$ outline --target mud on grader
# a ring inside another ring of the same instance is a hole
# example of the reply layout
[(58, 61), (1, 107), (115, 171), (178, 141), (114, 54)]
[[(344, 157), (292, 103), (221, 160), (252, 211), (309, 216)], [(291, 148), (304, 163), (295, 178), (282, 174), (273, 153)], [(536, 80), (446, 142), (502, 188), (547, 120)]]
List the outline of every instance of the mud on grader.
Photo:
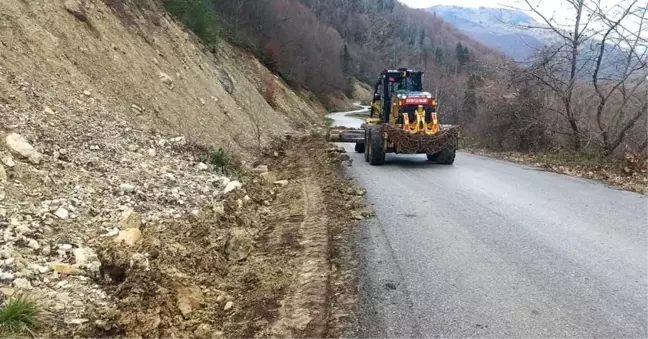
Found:
[(407, 154), (426, 154), (429, 161), (434, 161), (439, 164), (453, 164), (458, 146), (459, 130), (457, 125), (443, 125), (439, 124), (437, 113), (437, 100), (428, 92), (424, 92), (422, 88), (423, 72), (400, 68), (396, 70), (384, 70), (375, 86), (369, 116), (359, 129), (342, 127), (332, 127), (328, 133), (328, 140), (335, 142), (355, 142), (355, 152), (364, 153), (364, 159), (372, 165), (384, 165), (386, 153)]

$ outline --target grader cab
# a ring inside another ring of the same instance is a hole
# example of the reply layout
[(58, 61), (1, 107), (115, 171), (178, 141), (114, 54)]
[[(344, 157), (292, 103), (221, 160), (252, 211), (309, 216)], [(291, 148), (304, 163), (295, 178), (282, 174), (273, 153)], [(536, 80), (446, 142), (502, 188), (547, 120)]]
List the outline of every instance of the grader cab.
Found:
[(437, 99), (430, 93), (422, 90), (423, 72), (401, 68), (396, 70), (384, 70), (375, 86), (370, 111), (370, 115), (360, 129), (349, 129), (343, 128), (329, 132), (329, 140), (343, 142), (355, 142), (355, 152), (364, 153), (364, 159), (372, 165), (383, 165), (386, 153), (409, 154), (426, 154), (428, 160), (443, 164), (453, 164), (457, 150), (459, 133), (457, 126), (439, 124), (437, 112)]

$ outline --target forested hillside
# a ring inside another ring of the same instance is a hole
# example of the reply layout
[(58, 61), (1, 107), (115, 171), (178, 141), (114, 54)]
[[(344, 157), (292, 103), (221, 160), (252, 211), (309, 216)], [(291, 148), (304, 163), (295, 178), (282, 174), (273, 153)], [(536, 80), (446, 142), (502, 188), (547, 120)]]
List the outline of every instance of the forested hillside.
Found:
[[(328, 100), (333, 95), (352, 92), (352, 78), (373, 86), (380, 71), (386, 68), (406, 67), (425, 71), (424, 88), (437, 95), (441, 122), (462, 125), (464, 136), (490, 149), (542, 152), (569, 149), (579, 157), (585, 153), (601, 159), (624, 155), (626, 147), (642, 152), (646, 151), (646, 82), (645, 23), (632, 32), (622, 27), (627, 20), (641, 22), (646, 21), (646, 10), (636, 1), (626, 7), (618, 7), (621, 17), (598, 9), (593, 1), (577, 0), (568, 15), (573, 16), (575, 34), (569, 34), (550, 20), (546, 23), (559, 43), (536, 50), (527, 64), (521, 65), (463, 34), (459, 29), (432, 13), (407, 7), (394, 0), (188, 0), (164, 0), (168, 9), (208, 43), (222, 38), (252, 51), (271, 70), (293, 87), (310, 89), (328, 108), (335, 108)], [(612, 55), (608, 49), (599, 49), (600, 41), (605, 45), (631, 46)], [(593, 32), (590, 24), (601, 28)], [(588, 17), (586, 22), (577, 21), (582, 17)]]
[(449, 76), (453, 78), (452, 82), (467, 83), (467, 64), (475, 64), (484, 60), (500, 58), (493, 51), (470, 39), (452, 26), (430, 14), (404, 6), (395, 0), (332, 0), (328, 1), (306, 0), (263, 0), (255, 1), (233, 0), (209, 0), (209, 7), (218, 19), (213, 20), (206, 15), (196, 16), (204, 2), (200, 0), (185, 2), (183, 6), (176, 6), (176, 0), (166, 0), (167, 6), (189, 26), (209, 37), (212, 32), (205, 28), (218, 27), (218, 35), (254, 51), (265, 64), (293, 86), (303, 86), (315, 92), (324, 100), (328, 94), (341, 90), (346, 92), (350, 90), (349, 79), (353, 77), (370, 84), (376, 81), (380, 71), (386, 68), (401, 67), (417, 68), (427, 70), (429, 90), (446, 90), (442, 78)]

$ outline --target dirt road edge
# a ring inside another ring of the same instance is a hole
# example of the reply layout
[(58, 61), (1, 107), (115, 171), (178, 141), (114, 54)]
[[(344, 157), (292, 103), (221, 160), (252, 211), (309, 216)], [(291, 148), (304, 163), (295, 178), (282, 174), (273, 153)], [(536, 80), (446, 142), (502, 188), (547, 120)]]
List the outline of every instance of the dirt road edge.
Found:
[(279, 147), (286, 156), (277, 167), (286, 169), (279, 175), (296, 177), (298, 186), (302, 193), (303, 219), (299, 226), (300, 244), (302, 248), (300, 262), (293, 291), (287, 295), (281, 303), (278, 319), (273, 325), (270, 333), (272, 337), (292, 338), (297, 337), (340, 337), (349, 332), (354, 323), (352, 308), (356, 299), (354, 284), (355, 274), (355, 267), (350, 235), (356, 219), (362, 214), (364, 190), (353, 186), (344, 176), (341, 163), (346, 157), (343, 149), (327, 143), (322, 138), (308, 138), (299, 142), (289, 143)]

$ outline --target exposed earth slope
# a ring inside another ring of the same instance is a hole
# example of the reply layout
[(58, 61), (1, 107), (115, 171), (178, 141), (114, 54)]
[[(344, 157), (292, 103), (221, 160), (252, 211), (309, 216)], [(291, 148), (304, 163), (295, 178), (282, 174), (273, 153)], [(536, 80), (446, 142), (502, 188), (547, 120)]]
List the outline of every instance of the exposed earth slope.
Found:
[[(344, 316), (329, 305), (346, 310), (344, 261), (333, 263), (346, 254), (342, 242), (350, 215), (336, 213), (361, 207), (358, 192), (338, 177), (339, 151), (325, 152), (326, 144), (316, 135), (324, 110), (308, 93), (293, 92), (248, 52), (222, 42), (210, 50), (174, 21), (153, 1), (7, 1), (0, 2), (0, 230), (0, 288), (2, 303), (23, 294), (38, 303), (40, 327), (30, 331), (40, 337), (188, 337), (318, 336), (328, 329), (333, 334)], [(4, 327), (0, 325), (0, 335), (15, 335)]]

